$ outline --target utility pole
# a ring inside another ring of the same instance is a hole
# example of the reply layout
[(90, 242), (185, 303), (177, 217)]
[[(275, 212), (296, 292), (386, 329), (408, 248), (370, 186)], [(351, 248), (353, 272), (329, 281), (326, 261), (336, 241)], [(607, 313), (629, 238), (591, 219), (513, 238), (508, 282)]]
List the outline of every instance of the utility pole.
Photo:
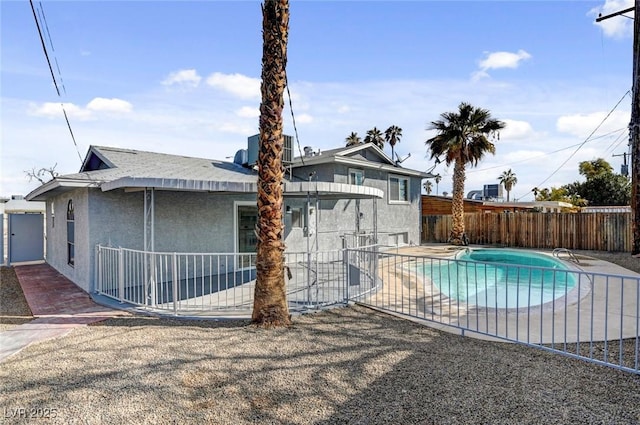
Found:
[(635, 6), (606, 16), (599, 16), (596, 20), (596, 22), (633, 11), (634, 13), (633, 50), (632, 81), (632, 97), (631, 114), (629, 126), (630, 145), (632, 176), (632, 194), (631, 198), (632, 220), (632, 237), (633, 239), (631, 255), (636, 256), (640, 254), (640, 0), (635, 0)]
[(623, 163), (621, 166), (620, 174), (626, 177), (629, 175), (627, 158), (628, 154), (625, 152), (621, 154), (613, 154), (612, 157), (616, 157), (623, 156)]

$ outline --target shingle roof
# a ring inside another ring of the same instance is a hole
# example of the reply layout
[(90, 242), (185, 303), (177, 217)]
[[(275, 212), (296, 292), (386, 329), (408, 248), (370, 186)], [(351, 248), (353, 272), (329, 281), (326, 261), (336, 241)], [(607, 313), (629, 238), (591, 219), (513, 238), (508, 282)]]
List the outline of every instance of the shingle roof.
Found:
[[(124, 177), (172, 179), (195, 180), (213, 180), (247, 182), (255, 182), (257, 175), (255, 171), (233, 163), (209, 159), (127, 149), (98, 146), (91, 146), (81, 172), (63, 176), (64, 178), (81, 180), (85, 179), (98, 180), (103, 182), (112, 181)], [(107, 162), (114, 167), (105, 169), (91, 170), (86, 166), (91, 155), (96, 155)]]
[[(60, 176), (34, 190), (26, 198), (30, 200), (44, 200), (53, 195), (80, 187), (99, 187), (104, 191), (126, 188), (150, 188), (189, 191), (240, 193), (257, 193), (257, 172), (252, 169), (233, 163), (216, 160), (101, 146), (91, 146), (84, 161), (80, 172)], [(313, 188), (289, 182), (285, 177), (284, 195), (299, 196), (313, 190), (322, 196), (351, 198), (362, 197), (384, 197), (381, 190), (370, 188), (364, 189), (350, 185), (340, 185), (330, 182), (318, 182)]]

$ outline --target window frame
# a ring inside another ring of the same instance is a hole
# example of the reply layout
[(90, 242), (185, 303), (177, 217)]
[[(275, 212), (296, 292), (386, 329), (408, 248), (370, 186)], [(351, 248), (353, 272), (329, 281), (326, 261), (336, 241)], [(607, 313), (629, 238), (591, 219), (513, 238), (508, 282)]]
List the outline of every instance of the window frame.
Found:
[[(363, 186), (364, 186), (365, 176), (364, 170), (363, 169), (355, 168), (349, 168), (348, 171), (348, 183), (352, 185)], [(361, 181), (358, 185), (357, 178), (357, 177), (358, 173), (361, 177)], [(354, 177), (355, 181), (352, 181), (352, 173), (357, 176)]]
[(302, 213), (302, 208), (291, 208), (291, 229), (300, 229), (304, 228), (304, 217)]
[[(410, 204), (410, 179), (407, 177), (393, 174), (389, 174), (388, 179), (388, 200), (389, 204)], [(397, 180), (397, 188), (396, 199), (393, 198), (392, 187), (392, 179)], [(401, 185), (401, 181), (406, 182), (405, 193), (405, 199), (400, 199)]]
[(73, 201), (74, 200), (70, 199), (67, 204), (66, 220), (67, 224), (67, 264), (72, 267), (75, 267), (75, 213), (74, 208)]

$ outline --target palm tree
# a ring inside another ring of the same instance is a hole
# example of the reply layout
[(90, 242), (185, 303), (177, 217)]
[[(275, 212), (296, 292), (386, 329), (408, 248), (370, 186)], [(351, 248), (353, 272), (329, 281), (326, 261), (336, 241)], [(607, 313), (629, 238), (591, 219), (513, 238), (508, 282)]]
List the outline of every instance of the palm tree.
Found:
[(509, 202), (510, 192), (517, 183), (517, 178), (510, 168), (508, 171), (505, 171), (498, 177), (499, 183), (503, 185), (507, 193), (507, 202)]
[(535, 186), (532, 190), (532, 191), (534, 195), (534, 201), (537, 201), (537, 197), (539, 192), (540, 192), (540, 189), (536, 187)]
[(433, 121), (427, 130), (437, 130), (438, 134), (425, 142), (431, 155), (431, 159), (444, 155), (447, 166), (454, 162), (452, 212), (452, 228), (449, 240), (456, 245), (462, 245), (467, 243), (464, 224), (464, 183), (466, 176), (466, 164), (475, 166), (478, 162), (488, 152), (495, 153), (495, 145), (489, 140), (487, 136), (495, 136), (498, 131), (505, 127), (505, 123), (492, 118), (488, 110), (475, 107), (463, 101), (458, 108), (458, 112), (446, 112), (441, 115), (441, 120)]
[(395, 162), (394, 153), (394, 146), (399, 143), (402, 136), (402, 129), (395, 125), (391, 125), (384, 133), (385, 137), (385, 141), (391, 146), (392, 153), (391, 157)]
[(289, 16), (289, 0), (266, 0), (262, 6), (263, 20), (263, 48), (260, 116), (259, 120), (260, 134), (259, 144), (257, 197), (258, 217), (256, 229), (257, 238), (256, 277), (252, 322), (261, 327), (277, 327), (290, 325), (291, 321), (286, 298), (284, 272), (283, 214), (282, 210), (283, 198), (283, 170), (282, 161), (284, 141), (282, 113), (284, 104), (283, 95), (286, 82), (286, 64)]
[(434, 179), (436, 184), (436, 194), (437, 196), (439, 192), (438, 187), (440, 180), (441, 182), (442, 177), (439, 173), (438, 175), (436, 175)]
[(433, 183), (429, 180), (428, 180), (423, 183), (423, 185), (424, 189), (427, 195), (431, 194), (433, 187)]
[(383, 149), (384, 145), (384, 139), (383, 135), (381, 131), (375, 127), (368, 131), (364, 139), (365, 144), (366, 143), (373, 143), (379, 147), (381, 149)]
[(362, 143), (362, 139), (358, 136), (356, 132), (351, 132), (351, 133), (345, 140), (346, 144), (346, 148), (347, 147), (358, 145)]

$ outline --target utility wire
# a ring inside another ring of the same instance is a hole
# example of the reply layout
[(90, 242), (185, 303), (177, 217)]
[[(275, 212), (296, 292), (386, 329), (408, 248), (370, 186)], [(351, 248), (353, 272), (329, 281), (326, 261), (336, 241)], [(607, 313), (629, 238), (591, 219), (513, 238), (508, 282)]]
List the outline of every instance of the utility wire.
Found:
[(34, 18), (42, 46), (49, 68), (57, 94), (60, 96), (60, 92), (54, 73), (45, 43), (42, 32), (32, 0), (30, 0), (30, 3)]
[[(570, 156), (558, 167), (545, 179), (535, 187), (540, 187), (559, 171), (559, 170), (563, 168), (567, 163), (582, 147), (585, 144), (590, 140), (593, 135), (604, 123), (615, 110), (626, 96), (630, 94), (630, 90), (627, 91), (620, 99), (616, 104), (603, 119), (590, 134), (584, 141), (580, 143)], [(520, 198), (526, 194), (523, 195), (516, 198)]]
[[(33, 0), (30, 0), (30, 4), (33, 14), (36, 25), (43, 50), (52, 78), (58, 97), (61, 98), (61, 94), (53, 69), (51, 62), (44, 39), (42, 31), (33, 2)], [(62, 109), (72, 140), (81, 163), (84, 162), (81, 155), (70, 124), (63, 102), (61, 102)], [(40, 2), (40, 7), (42, 10), (42, 5)], [(49, 38), (52, 45), (50, 37)]]
[(55, 52), (54, 46), (52, 40), (49, 29), (44, 10), (41, 2), (39, 2), (39, 7), (38, 11), (41, 16), (42, 22), (44, 23), (44, 27), (46, 31), (46, 37), (53, 53), (53, 59), (54, 59), (58, 77), (59, 82), (60, 80), (62, 91), (66, 96), (66, 89), (63, 81), (62, 76)]
[(304, 165), (304, 156), (300, 147), (298, 132), (296, 124), (294, 112), (292, 104), (292, 100), (289, 87), (287, 72), (285, 66), (285, 83), (288, 99), (294, 130), (296, 141), (297, 146), (299, 151), (302, 165)]
[[(515, 161), (505, 164), (498, 165), (490, 167), (480, 168), (474, 168), (467, 171), (466, 173), (469, 174), (500, 168), (508, 167), (512, 167), (514, 164), (518, 164), (535, 160), (560, 152), (573, 148), (582, 144), (581, 142), (576, 144), (572, 145), (549, 152), (517, 161)], [(627, 126), (596, 137), (589, 139), (589, 141), (594, 141), (608, 136), (615, 133), (627, 130)], [(621, 136), (615, 139), (617, 141)], [(620, 133), (623, 135), (626, 133)]]

